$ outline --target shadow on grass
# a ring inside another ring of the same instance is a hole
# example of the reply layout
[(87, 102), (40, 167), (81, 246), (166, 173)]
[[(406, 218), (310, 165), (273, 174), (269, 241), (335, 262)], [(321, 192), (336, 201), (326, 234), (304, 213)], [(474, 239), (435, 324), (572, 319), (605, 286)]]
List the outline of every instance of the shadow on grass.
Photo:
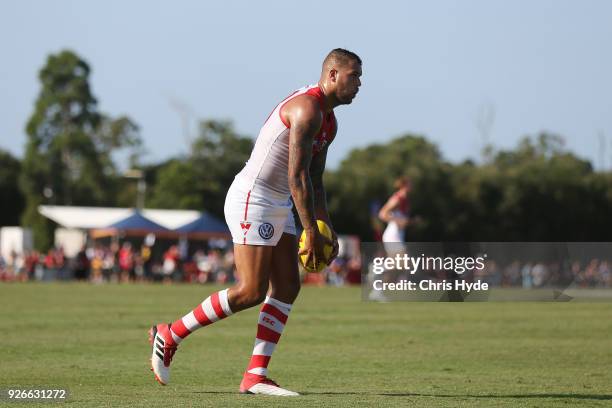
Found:
[(411, 393), (382, 393), (360, 392), (305, 392), (301, 395), (372, 395), (398, 397), (430, 397), (453, 398), (520, 398), (526, 399), (545, 398), (558, 398), (602, 400), (612, 400), (612, 395), (604, 394), (585, 394), (569, 393), (565, 394), (561, 393), (529, 394), (481, 394), (477, 395), (467, 394), (433, 394)]
[[(477, 395), (469, 394), (434, 394), (412, 393), (386, 393), (364, 392), (346, 391), (348, 392), (300, 392), (302, 396), (317, 395), (321, 396), (328, 395), (364, 395), (398, 397), (426, 397), (449, 398), (479, 398), (486, 399), (505, 398), (528, 399), (539, 399), (550, 398), (552, 399), (561, 398), (591, 400), (612, 400), (612, 395), (604, 394), (553, 393), (535, 394), (481, 394)], [(195, 391), (194, 394), (216, 394), (239, 395), (244, 395), (237, 392), (221, 391)]]

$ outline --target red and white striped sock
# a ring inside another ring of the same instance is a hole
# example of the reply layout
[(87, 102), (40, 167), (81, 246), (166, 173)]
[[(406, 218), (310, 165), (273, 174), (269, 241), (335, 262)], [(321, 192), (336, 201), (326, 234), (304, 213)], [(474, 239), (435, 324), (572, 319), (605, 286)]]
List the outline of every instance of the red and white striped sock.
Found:
[(202, 327), (206, 326), (233, 314), (229, 306), (228, 299), (228, 288), (227, 289), (214, 293), (207, 298), (193, 310), (181, 318), (172, 323), (170, 331), (174, 341), (178, 344), (186, 337), (194, 331)]
[(292, 305), (282, 302), (270, 297), (266, 297), (259, 315), (258, 326), (253, 353), (247, 369), (248, 373), (265, 376), (267, 376), (267, 368), (272, 354), (279, 340), (287, 320)]

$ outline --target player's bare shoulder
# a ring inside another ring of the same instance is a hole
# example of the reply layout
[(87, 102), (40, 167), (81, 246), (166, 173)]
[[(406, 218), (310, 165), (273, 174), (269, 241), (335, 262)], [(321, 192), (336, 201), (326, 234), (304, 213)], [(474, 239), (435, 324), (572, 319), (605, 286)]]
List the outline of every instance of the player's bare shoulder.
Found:
[(292, 127), (298, 125), (305, 126), (316, 131), (320, 128), (323, 120), (320, 103), (316, 97), (307, 94), (303, 94), (297, 96), (289, 101), (281, 108), (280, 113), (282, 119)]

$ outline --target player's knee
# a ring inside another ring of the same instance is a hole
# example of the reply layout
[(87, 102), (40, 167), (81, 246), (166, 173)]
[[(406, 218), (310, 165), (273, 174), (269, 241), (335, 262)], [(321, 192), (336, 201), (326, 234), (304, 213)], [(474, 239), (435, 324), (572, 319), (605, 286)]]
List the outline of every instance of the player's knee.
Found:
[(266, 296), (267, 290), (258, 290), (260, 289), (252, 291), (248, 296), (247, 299), (248, 307), (252, 307), (260, 304), (264, 301)]
[(263, 286), (239, 286), (235, 292), (234, 296), (233, 303), (241, 309), (249, 308), (257, 305), (263, 302), (265, 298), (268, 288)]

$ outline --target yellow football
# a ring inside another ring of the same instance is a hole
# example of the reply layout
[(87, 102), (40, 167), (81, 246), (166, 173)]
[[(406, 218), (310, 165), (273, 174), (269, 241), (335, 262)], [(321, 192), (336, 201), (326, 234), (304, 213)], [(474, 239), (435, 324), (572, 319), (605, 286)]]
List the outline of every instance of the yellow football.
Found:
[[(324, 248), (325, 261), (321, 261), (317, 262), (317, 265), (313, 265), (312, 259), (308, 264), (304, 264), (308, 255), (299, 255), (300, 262), (305, 269), (309, 272), (321, 272), (327, 265), (333, 249), (333, 245), (326, 244)], [(332, 233), (330, 228), (325, 222), (321, 220), (317, 220), (317, 226), (320, 233), (324, 236), (331, 240), (332, 238)], [(305, 231), (302, 231), (299, 241), (299, 251), (301, 251), (305, 245), (306, 237)]]

